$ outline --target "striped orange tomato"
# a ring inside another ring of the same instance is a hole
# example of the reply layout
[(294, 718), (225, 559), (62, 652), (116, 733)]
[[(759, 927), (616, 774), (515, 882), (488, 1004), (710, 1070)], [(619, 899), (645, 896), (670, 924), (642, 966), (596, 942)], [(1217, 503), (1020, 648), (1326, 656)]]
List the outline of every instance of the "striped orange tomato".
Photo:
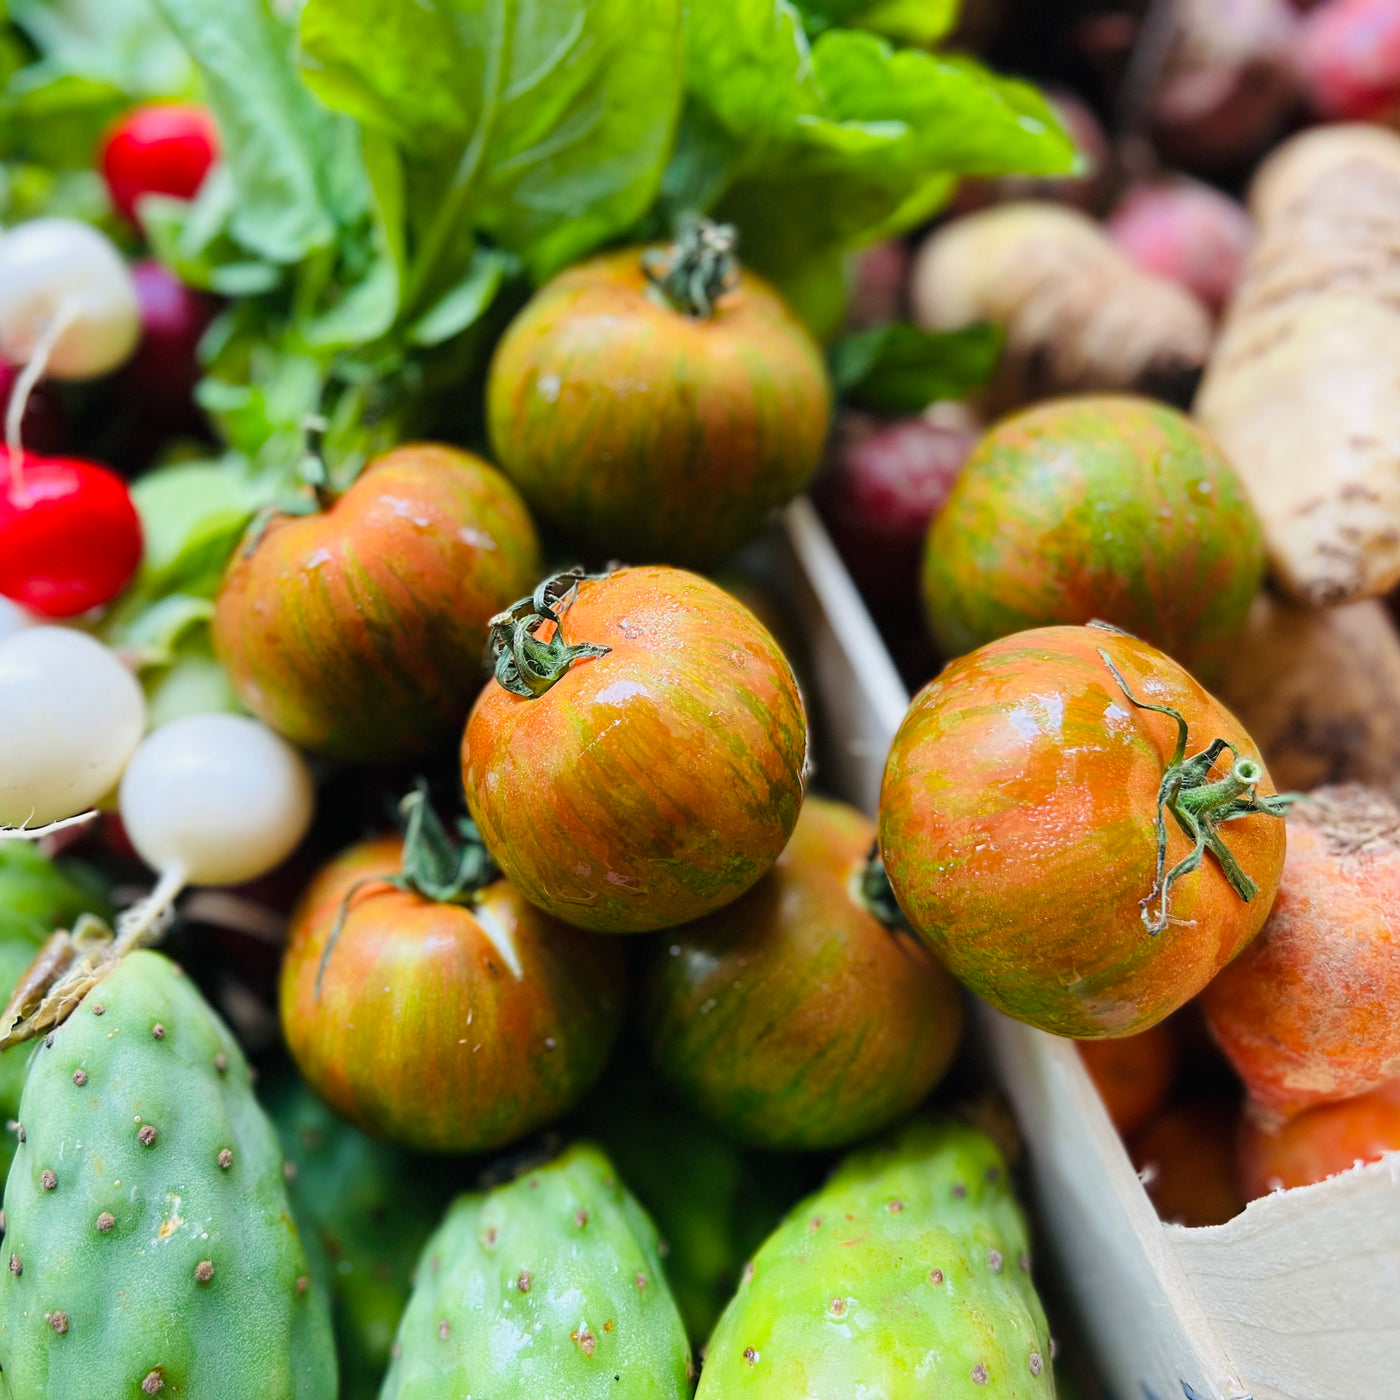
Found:
[(276, 517), (252, 546), (235, 553), (217, 600), (213, 631), (218, 652), (244, 704), (273, 728), (307, 748), (354, 761), (383, 761), (425, 751), (449, 736), (464, 717), (484, 678), (481, 662), (491, 616), (530, 586), (539, 569), (539, 543), (527, 510), (514, 488), (498, 471), (470, 453), (439, 445), (411, 443), (374, 460), (340, 499), (321, 515)]
[(770, 634), (742, 604), (706, 579), (678, 569), (651, 565), (584, 580), (566, 595), (558, 626), (539, 614), (519, 625), (536, 630), (519, 645), (588, 643), (605, 653), (571, 660), (534, 695), (512, 693), (498, 679), (490, 681), (473, 708), (462, 743), (462, 773), (469, 809), (494, 860), (528, 900), (557, 917), (596, 931), (627, 933), (666, 927), (701, 916), (739, 897), (773, 864), (791, 833), (802, 801), (807, 735), (805, 712), (791, 669)]
[(758, 531), (769, 511), (799, 493), (818, 467), (830, 414), (830, 394), (821, 349), (772, 287), (747, 269), (714, 288), (715, 300), (691, 314), (670, 304), (649, 281), (642, 248), (629, 248), (571, 267), (540, 290), (509, 327), (494, 354), (487, 390), (488, 422), (493, 453), (537, 513), (581, 543), (593, 557), (708, 567), (718, 562)]
[(808, 797), (784, 854), (751, 891), (724, 909), (664, 935), (652, 957), (645, 989), (645, 1018), (654, 1060), (665, 1079), (689, 1102), (739, 1141), (762, 1147), (805, 1150), (841, 1146), (876, 1132), (916, 1106), (942, 1077), (956, 1048), (963, 1023), (962, 994), (951, 976), (907, 929), (886, 924), (865, 889), (875, 831), (873, 822), (846, 804)]
[[(485, 886), (469, 904), (439, 903), (384, 882), (400, 870), (403, 842), (395, 837), (357, 844), (331, 863), (315, 878), (295, 912), (280, 981), (280, 1013), (285, 1039), (306, 1080), (337, 1110), (373, 1135), (421, 1150), (472, 1152), (502, 1145), (551, 1120), (572, 1105), (600, 1074), (620, 1024), (624, 1002), (624, 974), (617, 945), (549, 919), (502, 879)], [(327, 947), (344, 905), (345, 920), (328, 954)]]
[[(1233, 717), (1182, 668), (1154, 648), (1123, 633), (1089, 626), (1031, 630), (988, 644), (953, 663), (917, 696), (896, 737), (885, 773), (880, 806), (880, 843), (892, 887), (909, 920), (956, 976), (1000, 1010), (1046, 1030), (1083, 1039), (1134, 1034), (1159, 1021), (1201, 990), (1256, 934), (1267, 916), (1282, 872), (1285, 838), (1271, 784), (1253, 742)], [(1209, 767), (1178, 770), (1184, 801), (1198, 822), (1222, 821), (1198, 864), (1163, 891), (1158, 866), (1171, 873), (1195, 848), (1161, 798), (1178, 740), (1177, 721), (1144, 705), (1171, 708), (1186, 724), (1186, 755), (1213, 754)], [(1226, 875), (1233, 865), (1241, 888)]]
[(1044, 625), (1105, 621), (1138, 635), (1194, 668), (1216, 662), (1242, 626), (1265, 570), (1262, 532), (1242, 483), (1208, 434), (1184, 415), (1165, 405), (1125, 394), (1056, 399), (1016, 413), (994, 426), (977, 445), (927, 536), (923, 567), (924, 604), (932, 630), (945, 655), (959, 655), (1000, 636)]

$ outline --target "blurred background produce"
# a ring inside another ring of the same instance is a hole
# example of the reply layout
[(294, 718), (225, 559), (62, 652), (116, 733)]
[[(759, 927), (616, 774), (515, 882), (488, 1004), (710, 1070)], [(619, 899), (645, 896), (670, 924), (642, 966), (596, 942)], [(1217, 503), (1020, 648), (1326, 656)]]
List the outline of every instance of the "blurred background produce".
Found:
[[(364, 0), (10, 0), (0, 31), (0, 974), (15, 992), (0, 1028), (9, 1271), (0, 1281), (0, 1389), (27, 1400), (81, 1375), (99, 1394), (200, 1393), (239, 1374), (240, 1395), (438, 1397), (501, 1384), (583, 1395), (789, 1394), (801, 1378), (900, 1396), (929, 1362), (946, 1388), (1022, 1397), (1095, 1389), (1081, 1354), (1059, 1378), (1007, 1154), (962, 1120), (1004, 1125), (965, 1033), (965, 987), (1028, 1023), (1073, 1036), (1162, 1218), (1202, 1226), (1400, 1147), (1392, 875), (1400, 775), (1394, 236), (1400, 224), (1400, 11), (1388, 0), (1033, 0), (735, 0), (400, 6)], [(833, 800), (823, 756), (853, 739), (802, 652), (814, 625), (771, 592), (773, 512), (808, 488), (916, 699), (894, 748), (878, 815)], [(156, 1262), (120, 1250), (139, 1231), (176, 1241)], [(115, 1289), (141, 1296), (141, 1327), (103, 1307)], [(90, 1201), (70, 1188), (78, 1153), (101, 1181)], [(263, 1375), (227, 1361), (256, 1332)], [(499, 1336), (539, 1337), (526, 1367)]]

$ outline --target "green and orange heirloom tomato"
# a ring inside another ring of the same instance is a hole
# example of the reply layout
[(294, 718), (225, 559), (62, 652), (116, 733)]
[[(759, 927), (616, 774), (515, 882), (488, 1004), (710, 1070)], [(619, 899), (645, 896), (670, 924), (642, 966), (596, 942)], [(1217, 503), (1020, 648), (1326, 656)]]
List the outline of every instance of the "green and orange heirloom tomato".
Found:
[(356, 845), (326, 866), (309, 887), (294, 915), (280, 982), (280, 1011), (285, 1040), (304, 1077), (333, 1107), (370, 1134), (419, 1150), (471, 1152), (498, 1147), (552, 1120), (577, 1101), (601, 1073), (620, 1025), (625, 999), (624, 969), (617, 945), (551, 919), (527, 902), (505, 879), (494, 879), (464, 903), (439, 901), (387, 882), (402, 869), (404, 842), (391, 836)]
[(530, 586), (540, 569), (540, 549), (533, 523), (517, 492), (499, 472), (474, 455), (441, 445), (411, 443), (382, 456), (322, 515), (275, 517), (253, 543), (238, 550), (223, 581), (212, 626), (216, 648), (244, 705), (283, 735), (312, 750), (358, 762), (385, 761), (427, 751), (460, 725), (484, 679), (481, 664), (491, 616)]
[(1263, 576), (1264, 550), (1260, 526), (1242, 483), (1207, 433), (1175, 409), (1130, 395), (1057, 399), (1015, 414), (992, 427), (969, 458), (945, 506), (929, 528), (923, 567), (924, 605), (934, 636), (947, 656), (960, 655), (999, 637), (1038, 626), (1106, 621), (1154, 644), (1193, 669), (1209, 670), (1240, 630)]
[(1153, 1025), (1200, 991), (1260, 930), (1283, 872), (1286, 797), (1276, 796), (1256, 748), (1234, 717), (1173, 661), (1145, 643), (1108, 628), (1056, 627), (1025, 632), (989, 644), (953, 663), (917, 696), (895, 739), (885, 773), (880, 806), (880, 847), (892, 887), (911, 924), (959, 979), (1003, 1012), (1051, 1032), (1085, 1039), (1130, 1035)]
[(717, 563), (758, 531), (770, 510), (799, 494), (820, 463), (830, 412), (830, 390), (821, 351), (801, 322), (767, 283), (731, 260), (728, 230), (697, 222), (672, 250), (632, 248), (604, 255), (566, 270), (538, 292), (506, 331), (495, 352), (487, 388), (488, 423), (493, 453), (537, 513), (577, 540), (594, 557), (706, 567)]
[(603, 933), (641, 932), (687, 922), (734, 900), (760, 878), (785, 847), (802, 803), (807, 740), (805, 711), (792, 671), (770, 634), (743, 605), (708, 580), (678, 569), (649, 565), (591, 578), (558, 576), (503, 616), (493, 634), (498, 670), (473, 707), (462, 743), (462, 773), (469, 809), (494, 860), (524, 896), (553, 916)]
[(956, 1048), (963, 1022), (962, 994), (951, 976), (906, 928), (884, 922), (866, 894), (875, 825), (845, 804), (808, 797), (787, 848), (753, 890), (725, 908), (662, 937), (646, 978), (644, 1018), (656, 1066), (678, 1093), (735, 1139), (764, 1148), (816, 1149), (842, 1146), (878, 1131), (914, 1107), (941, 1078)]

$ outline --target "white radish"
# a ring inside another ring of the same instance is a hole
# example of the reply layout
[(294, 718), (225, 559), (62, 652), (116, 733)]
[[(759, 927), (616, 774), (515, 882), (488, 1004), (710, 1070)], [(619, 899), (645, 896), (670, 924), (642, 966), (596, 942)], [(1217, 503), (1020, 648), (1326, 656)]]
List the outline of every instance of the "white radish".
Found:
[(113, 788), (140, 742), (145, 725), (145, 700), (139, 684), (112, 651), (85, 633), (68, 627), (25, 627), (0, 641), (0, 834), (35, 836), (37, 828), (82, 814)]
[[(45, 372), (62, 380), (85, 380), (105, 374), (121, 365), (136, 347), (141, 331), (140, 312), (132, 275), (117, 248), (99, 230), (73, 219), (50, 217), (19, 224), (0, 236), (0, 358), (36, 369), (32, 379)], [(22, 405), (30, 386), (21, 377), (11, 396)]]
[(18, 604), (0, 594), (0, 642), (20, 630), (35, 624), (34, 617)]
[(239, 884), (267, 873), (290, 854), (309, 828), (313, 813), (314, 793), (310, 772), (298, 751), (261, 723), (245, 716), (211, 713), (188, 716), (168, 723), (147, 736), (128, 765), (119, 789), (120, 812), (128, 838), (144, 861), (161, 876), (152, 894), (124, 915), (119, 929), (118, 952), (147, 940), (184, 886)]

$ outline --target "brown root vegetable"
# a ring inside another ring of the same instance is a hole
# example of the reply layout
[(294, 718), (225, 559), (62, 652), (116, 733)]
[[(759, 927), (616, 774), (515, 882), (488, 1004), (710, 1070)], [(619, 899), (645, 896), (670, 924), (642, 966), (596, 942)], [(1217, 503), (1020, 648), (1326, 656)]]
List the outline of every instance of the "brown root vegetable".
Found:
[(1200, 302), (1175, 284), (1141, 271), (1113, 246), (1100, 226), (1083, 214), (1055, 204), (1026, 202), (1003, 205), (954, 221), (932, 235), (916, 258), (910, 289), (914, 320), (929, 329), (945, 330), (988, 321), (1005, 328), (1007, 345), (990, 392), (991, 406), (999, 412), (1054, 393), (1097, 390), (1138, 391), (1177, 401), (1190, 390), (1208, 354), (1212, 336), (1210, 316)]
[(1226, 170), (1253, 157), (1278, 133), (1298, 99), (1298, 80), (1291, 54), (1298, 20), (1288, 0), (1174, 0), (1160, 76), (1150, 100), (1151, 131), (1160, 154), (1173, 164), (1198, 171)]
[(1400, 801), (1400, 638), (1383, 604), (1373, 599), (1326, 610), (1308, 609), (1263, 593), (1256, 601), (1215, 689), (1257, 743), (1279, 788), (1308, 790), (1325, 783), (1363, 782)]
[(1261, 167), (1250, 194), (1258, 235), (1194, 406), (1251, 490), (1263, 525), (1274, 577), (1285, 592), (1314, 607), (1382, 594), (1400, 580), (1400, 271), (1400, 137), (1375, 125), (1345, 125), (1313, 129), (1287, 142)]

